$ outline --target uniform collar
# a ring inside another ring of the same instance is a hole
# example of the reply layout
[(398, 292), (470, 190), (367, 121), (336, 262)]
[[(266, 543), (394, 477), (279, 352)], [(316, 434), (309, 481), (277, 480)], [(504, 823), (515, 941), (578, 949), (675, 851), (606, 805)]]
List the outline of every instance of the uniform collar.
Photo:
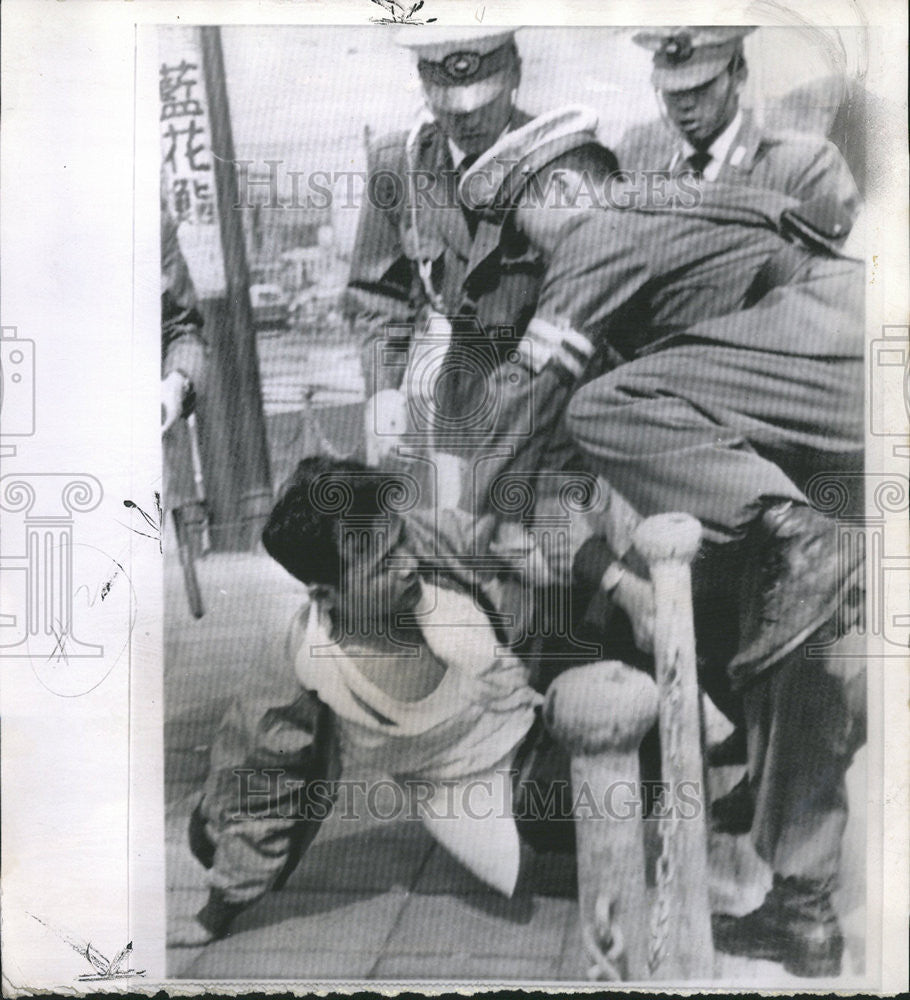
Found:
[[(420, 256), (435, 259), (447, 245), (467, 262), (466, 277), (498, 248), (503, 219), (482, 217), (472, 241), (463, 213), (452, 211), (447, 202), (443, 204), (438, 203), (425, 205), (416, 213), (418, 217)], [(413, 167), (435, 174), (437, 184), (443, 185), (445, 172), (453, 170), (449, 163), (453, 161), (455, 169), (467, 155), (448, 139), (435, 121), (428, 121), (420, 133), (417, 156)], [(503, 133), (522, 127), (532, 120), (532, 116), (516, 107)]]
[[(730, 123), (708, 148), (707, 152), (711, 155), (711, 159), (705, 168), (703, 174), (706, 181), (716, 181), (721, 169), (731, 156), (731, 150), (744, 122), (744, 115), (742, 109), (738, 109), (736, 114)], [(688, 158), (697, 151), (687, 140), (682, 139), (682, 158)], [(733, 150), (734, 157), (738, 150)]]

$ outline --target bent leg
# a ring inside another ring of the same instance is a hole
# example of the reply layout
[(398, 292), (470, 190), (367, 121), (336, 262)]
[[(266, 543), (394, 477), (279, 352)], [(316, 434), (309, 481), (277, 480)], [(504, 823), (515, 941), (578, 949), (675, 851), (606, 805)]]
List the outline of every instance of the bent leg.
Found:
[(169, 936), (171, 946), (201, 945), (226, 933), (233, 918), (270, 890), (284, 885), (332, 807), (331, 781), (338, 776), (338, 754), (331, 711), (310, 693), (302, 689), (290, 704), (275, 705), (273, 700), (237, 697), (225, 714), (213, 742), (210, 770), (202, 797), (190, 820), (190, 847), (209, 872), (210, 898), (194, 919), (177, 926)]
[(709, 539), (721, 542), (740, 536), (762, 508), (783, 501), (805, 502), (803, 488), (815, 472), (844, 472), (862, 468), (861, 379), (854, 361), (790, 357), (722, 345), (681, 345), (635, 360), (587, 384), (575, 394), (569, 406), (568, 425), (577, 444), (598, 473), (602, 473), (642, 516), (678, 510), (690, 513), (701, 521)]
[(229, 902), (249, 904), (289, 875), (299, 855), (301, 838), (311, 840), (330, 805), (308, 794), (310, 783), (327, 778), (333, 769), (330, 712), (311, 693), (304, 691), (290, 705), (278, 706), (236, 700), (229, 708), (216, 734), (201, 810), (215, 848), (210, 882)]

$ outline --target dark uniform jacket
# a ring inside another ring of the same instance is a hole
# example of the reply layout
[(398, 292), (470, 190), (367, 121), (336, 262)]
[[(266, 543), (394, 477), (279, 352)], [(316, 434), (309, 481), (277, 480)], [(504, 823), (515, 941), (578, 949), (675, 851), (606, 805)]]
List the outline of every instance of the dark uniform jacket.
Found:
[[(516, 445), (511, 427), (530, 418), (536, 430), (502, 466), (513, 472), (553, 466), (561, 459), (555, 451), (566, 444), (563, 434), (550, 439), (546, 428), (556, 429), (576, 384), (618, 365), (679, 342), (696, 340), (759, 351), (776, 356), (785, 367), (789, 356), (828, 359), (863, 357), (863, 267), (859, 261), (795, 249), (785, 234), (789, 215), (800, 208), (796, 200), (771, 192), (706, 184), (700, 205), (690, 208), (663, 207), (582, 212), (566, 226), (549, 266), (535, 314), (522, 347), (528, 363), (519, 382), (504, 368), (496, 373), (493, 391), (501, 400), (499, 425), (489, 441), (490, 448), (503, 440)], [(760, 308), (745, 308), (756, 285), (760, 285)], [(490, 464), (487, 475), (492, 479), (501, 470)], [(774, 269), (783, 255), (788, 266)]]
[[(557, 324), (566, 323), (590, 340), (607, 340), (619, 360), (628, 360), (702, 321), (742, 309), (760, 272), (777, 254), (788, 255), (795, 230), (788, 221), (798, 219), (802, 206), (794, 199), (768, 191), (732, 188), (719, 184), (705, 185), (698, 206), (646, 206), (625, 210), (586, 213), (567, 226), (551, 261), (541, 293), (537, 319)], [(810, 269), (817, 280), (830, 273), (843, 279), (836, 294), (822, 294), (817, 303), (819, 309), (836, 309), (841, 321), (828, 324), (816, 322), (766, 329), (759, 344), (751, 339), (742, 344), (736, 323), (725, 325), (724, 342), (781, 353), (820, 357), (854, 356), (863, 349), (856, 320), (862, 317), (862, 264), (831, 255), (813, 257), (808, 250), (794, 258), (794, 274)]]
[[(760, 128), (748, 112), (744, 112), (743, 121), (717, 177), (716, 183), (765, 189), (789, 195), (800, 201), (811, 201), (820, 196), (829, 197), (844, 203), (857, 203), (859, 197), (850, 170), (836, 146), (822, 136), (785, 131), (774, 132)], [(657, 120), (629, 129), (620, 142), (617, 155), (622, 170), (670, 170), (684, 155), (681, 140), (664, 121)]]
[[(456, 326), (454, 341), (458, 342), (461, 328), (469, 337), (479, 332), (492, 341), (503, 343), (521, 336), (534, 310), (544, 263), (525, 238), (513, 232), (503, 240), (500, 223), (473, 216), (469, 221), (457, 199), (457, 174), (446, 139), (436, 123), (428, 123), (419, 130), (410, 162), (405, 132), (379, 139), (370, 151), (368, 177), (343, 308), (363, 335), (363, 362), (367, 397), (381, 389), (399, 387), (407, 361), (406, 349), (376, 364), (376, 344), (391, 334), (406, 348), (410, 332), (407, 325), (422, 322), (429, 306), (450, 316), (464, 316), (467, 322)], [(450, 403), (456, 413), (477, 386), (477, 380), (462, 377), (462, 385), (448, 385), (454, 396)], [(438, 303), (430, 303), (418, 273), (418, 260), (429, 260)], [(511, 125), (519, 127), (531, 119), (517, 110)], [(388, 324), (405, 324), (390, 332)]]

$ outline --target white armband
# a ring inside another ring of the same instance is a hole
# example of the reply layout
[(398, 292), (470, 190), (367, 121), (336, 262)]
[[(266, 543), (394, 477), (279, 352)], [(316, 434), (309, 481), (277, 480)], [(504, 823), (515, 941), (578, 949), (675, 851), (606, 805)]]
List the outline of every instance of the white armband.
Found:
[(580, 378), (593, 353), (595, 347), (586, 336), (568, 326), (558, 326), (536, 315), (530, 322), (525, 336), (529, 343), (533, 370), (538, 373), (550, 360), (557, 362), (575, 378)]

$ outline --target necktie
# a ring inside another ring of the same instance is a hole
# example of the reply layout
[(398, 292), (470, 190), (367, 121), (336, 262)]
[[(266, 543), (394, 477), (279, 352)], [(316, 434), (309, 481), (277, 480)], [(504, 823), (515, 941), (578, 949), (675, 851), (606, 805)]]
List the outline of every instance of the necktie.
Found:
[(711, 153), (705, 150), (696, 151), (682, 161), (680, 173), (690, 175), (696, 178), (702, 178), (705, 169), (712, 159)]
[[(467, 207), (463, 202), (459, 191), (458, 199), (471, 237), (473, 240), (480, 217), (480, 213)], [(457, 169), (458, 183), (460, 183), (464, 175), (477, 160), (479, 154), (469, 154), (462, 160)]]

